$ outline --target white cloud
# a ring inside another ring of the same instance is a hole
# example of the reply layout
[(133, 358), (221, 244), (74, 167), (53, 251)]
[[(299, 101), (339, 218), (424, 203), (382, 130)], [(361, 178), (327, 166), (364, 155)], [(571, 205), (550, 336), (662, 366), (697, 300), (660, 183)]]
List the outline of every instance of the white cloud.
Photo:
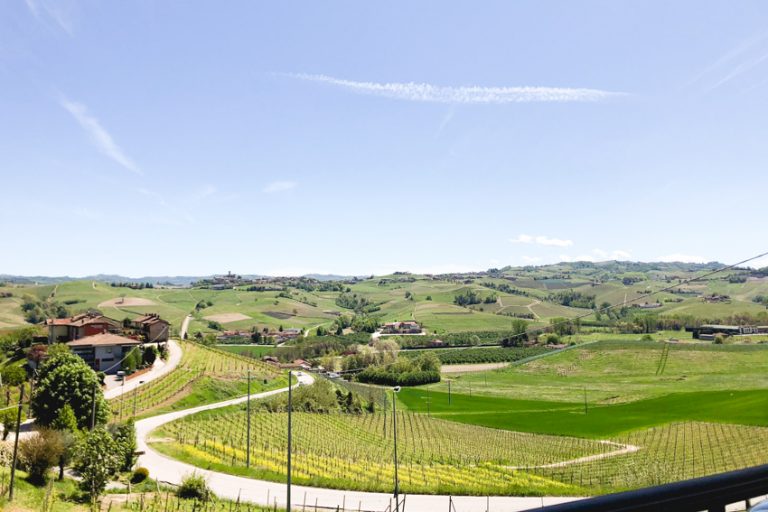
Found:
[(583, 254), (574, 256), (562, 254), (560, 256), (560, 260), (564, 262), (584, 261), (593, 262), (617, 260), (627, 260), (631, 255), (629, 252), (621, 250), (606, 251), (601, 249), (593, 249), (591, 253)]
[(540, 262), (542, 258), (534, 256), (527, 256), (525, 255), (521, 257), (523, 261), (527, 263), (532, 264)]
[(342, 88), (357, 93), (410, 101), (455, 104), (498, 104), (540, 102), (592, 102), (625, 95), (626, 94), (596, 89), (530, 86), (502, 87), (460, 86), (441, 86), (424, 83), (388, 83), (362, 82), (342, 79), (320, 74), (289, 73), (282, 75), (302, 80), (323, 83)]
[(546, 246), (564, 247), (573, 246), (573, 240), (553, 238), (543, 235), (533, 236), (525, 234), (521, 234), (517, 236), (519, 237), (509, 240), (513, 243), (532, 244)]
[(274, 193), (286, 191), (296, 188), (299, 185), (293, 181), (275, 181), (266, 186), (263, 190), (266, 193)]
[(60, 105), (71, 114), (80, 125), (88, 134), (93, 142), (101, 152), (124, 168), (139, 175), (144, 175), (141, 170), (123, 151), (117, 144), (112, 137), (96, 118), (89, 113), (87, 107), (83, 104), (63, 98), (60, 101)]
[(698, 263), (707, 263), (709, 260), (701, 256), (695, 255), (676, 253), (658, 257), (657, 260), (661, 262), (675, 262)]

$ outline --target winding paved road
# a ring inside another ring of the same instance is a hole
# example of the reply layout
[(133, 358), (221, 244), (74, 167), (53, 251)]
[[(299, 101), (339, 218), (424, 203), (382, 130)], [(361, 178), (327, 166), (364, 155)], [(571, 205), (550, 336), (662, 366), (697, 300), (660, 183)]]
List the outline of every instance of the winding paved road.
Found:
[[(207, 470), (170, 458), (155, 451), (147, 442), (153, 430), (172, 421), (201, 411), (215, 409), (245, 402), (247, 396), (234, 399), (156, 416), (136, 421), (137, 449), (145, 453), (138, 460), (137, 465), (148, 468), (151, 476), (157, 480), (178, 485), (186, 474), (196, 473), (205, 476), (213, 492), (220, 497), (263, 505), (276, 505), (283, 508), (286, 504), (286, 484), (241, 477)], [(349, 491), (293, 485), (292, 490), (292, 508), (306, 507), (311, 508), (358, 510), (383, 512), (391, 503), (392, 495), (387, 493)], [(457, 512), (486, 512), (489, 505), (491, 511), (519, 511), (573, 500), (578, 498), (547, 497), (453, 497)], [(406, 506), (408, 510), (419, 511), (445, 509), (449, 504), (449, 496), (423, 495), (407, 495)], [(253, 400), (288, 391), (285, 388), (252, 395)], [(296, 386), (311, 384), (314, 380), (312, 376), (302, 373)]]

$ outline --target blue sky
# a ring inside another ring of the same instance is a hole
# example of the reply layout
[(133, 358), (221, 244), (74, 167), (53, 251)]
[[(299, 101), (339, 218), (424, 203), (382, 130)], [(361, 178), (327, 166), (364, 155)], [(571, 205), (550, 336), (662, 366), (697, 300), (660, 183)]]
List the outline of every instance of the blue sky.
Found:
[(0, 165), (2, 185), (0, 273), (78, 275), (106, 272), (132, 275), (239, 273), (294, 274), (313, 272), (364, 274), (403, 270), (440, 272), (580, 259), (695, 260), (734, 262), (765, 250), (768, 147), (768, 6), (763, 2), (369, 2), (125, 2), (9, 0), (0, 5)]

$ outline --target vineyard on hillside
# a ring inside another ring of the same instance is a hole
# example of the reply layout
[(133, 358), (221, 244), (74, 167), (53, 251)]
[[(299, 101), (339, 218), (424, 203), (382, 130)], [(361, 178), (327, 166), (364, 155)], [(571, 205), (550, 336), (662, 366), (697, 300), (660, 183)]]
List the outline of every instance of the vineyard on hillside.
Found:
[[(400, 473), (401, 485), (404, 492), (471, 494), (579, 494), (578, 488), (504, 467), (547, 464), (616, 449), (593, 440), (518, 433), (458, 424), (418, 414), (398, 413), (398, 456), (401, 462)], [(393, 471), (391, 462), (393, 453), (392, 415), (383, 413), (354, 415), (294, 413), (294, 482), (338, 488), (383, 491), (391, 490)], [(159, 435), (177, 442), (155, 445), (161, 451), (203, 467), (274, 480), (284, 479), (287, 420), (285, 413), (252, 413), (251, 448), (252, 468), (246, 471), (246, 415), (244, 405), (193, 415), (164, 426)]]
[(437, 356), (441, 363), (446, 365), (459, 364), (492, 363), (520, 361), (527, 358), (552, 352), (552, 349), (541, 346), (533, 346), (535, 347), (515, 348), (517, 347), (503, 348), (499, 347), (477, 348), (430, 349), (426, 350), (404, 350), (399, 353), (407, 357), (415, 357), (426, 352), (433, 353)]
[(192, 342), (178, 342), (182, 349), (183, 355), (178, 367), (171, 372), (132, 391), (109, 401), (113, 414), (118, 416), (132, 414), (135, 405), (137, 415), (141, 415), (156, 408), (169, 405), (185, 397), (193, 391), (193, 386), (200, 387), (204, 383), (210, 388), (218, 388), (224, 391), (233, 390), (237, 396), (245, 393), (240, 391), (246, 381), (247, 372), (251, 369), (252, 391), (257, 392), (284, 385), (288, 380), (280, 378), (281, 373), (277, 368), (256, 360)]
[[(397, 419), (399, 472), (402, 491), (410, 493), (442, 493), (476, 495), (563, 495), (596, 494), (665, 483), (736, 469), (768, 461), (768, 428), (693, 422), (672, 424), (635, 432), (606, 441), (505, 431), (456, 423), (409, 412), (400, 412)], [(358, 415), (294, 413), (293, 440), (293, 478), (296, 483), (337, 488), (374, 491), (391, 491), (393, 479), (393, 455), (392, 414), (379, 413)], [(246, 469), (246, 415), (244, 405), (192, 415), (164, 426), (158, 436), (175, 442), (158, 442), (155, 447), (168, 455), (211, 469), (279, 481), (284, 479), (287, 421), (285, 413), (252, 413), (251, 448), (251, 469)]]

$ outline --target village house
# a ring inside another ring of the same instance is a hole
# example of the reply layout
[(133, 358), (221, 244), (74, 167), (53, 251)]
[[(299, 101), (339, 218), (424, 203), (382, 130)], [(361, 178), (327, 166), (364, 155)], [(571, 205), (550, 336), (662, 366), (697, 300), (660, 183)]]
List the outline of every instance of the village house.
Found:
[(289, 328), (282, 331), (276, 331), (270, 332), (266, 335), (273, 339), (275, 343), (280, 343), (298, 338), (302, 333), (302, 329), (293, 328)]
[(158, 314), (153, 313), (142, 316), (133, 320), (130, 325), (142, 334), (147, 342), (164, 342), (169, 339), (170, 325), (167, 321), (162, 319)]
[(290, 370), (302, 370), (309, 371), (311, 368), (311, 364), (303, 359), (298, 359), (290, 363), (285, 363), (280, 365), (280, 368)]
[(80, 357), (96, 371), (102, 371), (109, 374), (113, 374), (120, 370), (120, 363), (121, 359), (136, 346), (140, 345), (140, 341), (109, 333), (102, 333), (89, 336), (74, 340), (67, 343), (73, 353)]
[(381, 329), (381, 334), (422, 334), (422, 329), (420, 324), (414, 321), (405, 321), (403, 322), (396, 322), (386, 323)]
[(74, 341), (89, 336), (106, 332), (120, 332), (122, 326), (119, 321), (112, 319), (98, 313), (84, 313), (68, 318), (58, 319), (49, 319), (45, 322), (48, 328), (48, 343)]

